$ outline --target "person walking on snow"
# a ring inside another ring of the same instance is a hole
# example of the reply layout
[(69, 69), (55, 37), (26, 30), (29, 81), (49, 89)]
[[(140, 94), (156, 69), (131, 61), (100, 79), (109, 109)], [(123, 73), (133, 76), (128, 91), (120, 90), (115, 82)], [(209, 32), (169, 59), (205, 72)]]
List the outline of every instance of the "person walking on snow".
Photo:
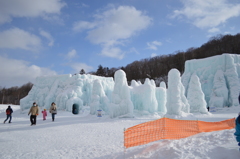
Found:
[(38, 105), (34, 102), (32, 107), (30, 109), (28, 115), (31, 114), (30, 118), (31, 126), (34, 125), (36, 125), (36, 120), (37, 116), (39, 113), (38, 114), (39, 110)]
[(54, 102), (50, 105), (52, 106), (50, 107), (49, 111), (52, 115), (52, 121), (56, 120), (55, 119), (55, 115), (57, 114), (57, 108), (55, 103)]
[(45, 108), (42, 112), (43, 116), (43, 120), (46, 120), (47, 112)]
[(6, 113), (7, 117), (4, 121), (4, 125), (5, 123), (10, 117), (9, 123), (11, 123), (13, 110), (12, 109), (10, 105), (9, 105), (7, 109), (6, 108)]
[(236, 137), (237, 143), (238, 141), (238, 146), (240, 146), (240, 111), (237, 118), (235, 121), (236, 126), (235, 127), (236, 132), (234, 134)]

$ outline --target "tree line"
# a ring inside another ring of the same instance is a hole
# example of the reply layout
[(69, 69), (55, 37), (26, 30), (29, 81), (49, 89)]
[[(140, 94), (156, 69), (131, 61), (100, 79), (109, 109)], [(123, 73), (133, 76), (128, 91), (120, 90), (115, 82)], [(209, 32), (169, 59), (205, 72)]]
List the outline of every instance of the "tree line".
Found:
[(131, 80), (135, 80), (139, 81), (144, 82), (145, 78), (149, 78), (155, 80), (157, 86), (158, 86), (160, 82), (156, 82), (159, 79), (167, 83), (167, 77), (168, 73), (171, 69), (175, 68), (179, 70), (181, 74), (184, 72), (184, 68), (186, 60), (205, 58), (226, 53), (236, 54), (240, 54), (240, 33), (234, 35), (222, 35), (220, 34), (211, 38), (208, 42), (197, 48), (192, 47), (184, 51), (176, 51), (172, 54), (156, 56), (152, 58), (143, 59), (139, 61), (135, 61), (125, 66), (126, 67), (112, 68), (104, 67), (100, 64), (96, 72), (91, 73), (100, 76), (113, 77), (116, 70), (121, 69), (125, 71), (129, 84)]
[[(194, 47), (189, 48), (185, 51), (175, 51), (174, 53), (166, 55), (162, 55), (156, 56), (152, 58), (147, 58), (137, 61), (132, 62), (124, 67), (123, 66), (116, 68), (110, 68), (99, 65), (97, 70), (89, 73), (94, 75), (108, 77), (114, 77), (114, 73), (118, 70), (121, 69), (125, 71), (129, 85), (132, 80), (140, 81), (143, 83), (146, 78), (149, 78), (155, 80), (157, 87), (161, 81), (167, 82), (167, 77), (168, 73), (171, 69), (175, 68), (179, 70), (181, 74), (184, 72), (184, 67), (185, 61), (193, 59), (198, 59), (205, 58), (226, 53), (236, 54), (240, 54), (240, 33), (239, 33), (235, 35), (222, 35), (220, 34), (211, 38), (208, 42), (204, 43), (201, 47), (194, 48)], [(19, 104), (21, 98), (25, 97), (31, 89), (33, 85), (32, 83), (28, 83), (20, 87), (2, 88), (0, 86), (0, 102), (3, 104), (11, 103), (12, 104)], [(85, 74), (84, 69), (81, 69), (79, 74)]]
[(27, 96), (33, 85), (31, 82), (27, 82), (29, 83), (23, 85), (20, 87), (14, 86), (16, 87), (7, 88), (3, 87), (5, 88), (0, 87), (0, 103), (3, 104), (12, 104), (19, 105), (20, 103), (20, 99), (26, 96)]

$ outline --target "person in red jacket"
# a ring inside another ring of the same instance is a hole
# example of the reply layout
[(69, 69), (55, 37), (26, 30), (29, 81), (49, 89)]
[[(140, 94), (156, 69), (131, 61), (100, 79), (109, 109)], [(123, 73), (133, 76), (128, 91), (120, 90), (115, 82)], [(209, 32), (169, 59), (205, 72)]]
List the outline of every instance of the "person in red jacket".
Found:
[(11, 123), (13, 110), (12, 109), (10, 105), (9, 105), (7, 109), (6, 108), (6, 113), (7, 117), (4, 121), (4, 125), (5, 123), (10, 117), (9, 123)]
[(46, 120), (47, 112), (45, 108), (42, 112), (43, 116), (43, 120)]

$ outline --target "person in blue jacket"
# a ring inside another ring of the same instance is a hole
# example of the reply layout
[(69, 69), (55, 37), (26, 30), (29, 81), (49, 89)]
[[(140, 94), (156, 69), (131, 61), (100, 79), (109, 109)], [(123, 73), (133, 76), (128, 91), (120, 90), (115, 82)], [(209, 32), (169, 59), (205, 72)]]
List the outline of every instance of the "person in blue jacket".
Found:
[(240, 111), (238, 115), (238, 116), (235, 122), (236, 126), (235, 127), (236, 132), (234, 134), (236, 137), (237, 143), (238, 141), (238, 146), (240, 146)]
[(6, 113), (7, 117), (4, 121), (4, 125), (5, 123), (10, 117), (9, 123), (11, 123), (13, 110), (12, 109), (10, 105), (9, 105), (7, 109), (6, 108)]

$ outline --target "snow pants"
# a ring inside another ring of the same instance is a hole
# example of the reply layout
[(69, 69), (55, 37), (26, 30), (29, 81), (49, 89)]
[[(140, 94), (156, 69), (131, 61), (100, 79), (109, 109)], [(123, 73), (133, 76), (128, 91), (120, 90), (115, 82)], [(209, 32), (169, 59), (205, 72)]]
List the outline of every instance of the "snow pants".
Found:
[(52, 121), (56, 120), (55, 119), (55, 117), (56, 113), (52, 113)]
[(32, 115), (31, 114), (30, 119), (32, 125), (35, 124), (36, 124), (36, 115)]
[(4, 120), (4, 124), (10, 117), (9, 123), (11, 123), (12, 117), (12, 115), (11, 114), (7, 114), (7, 118)]

